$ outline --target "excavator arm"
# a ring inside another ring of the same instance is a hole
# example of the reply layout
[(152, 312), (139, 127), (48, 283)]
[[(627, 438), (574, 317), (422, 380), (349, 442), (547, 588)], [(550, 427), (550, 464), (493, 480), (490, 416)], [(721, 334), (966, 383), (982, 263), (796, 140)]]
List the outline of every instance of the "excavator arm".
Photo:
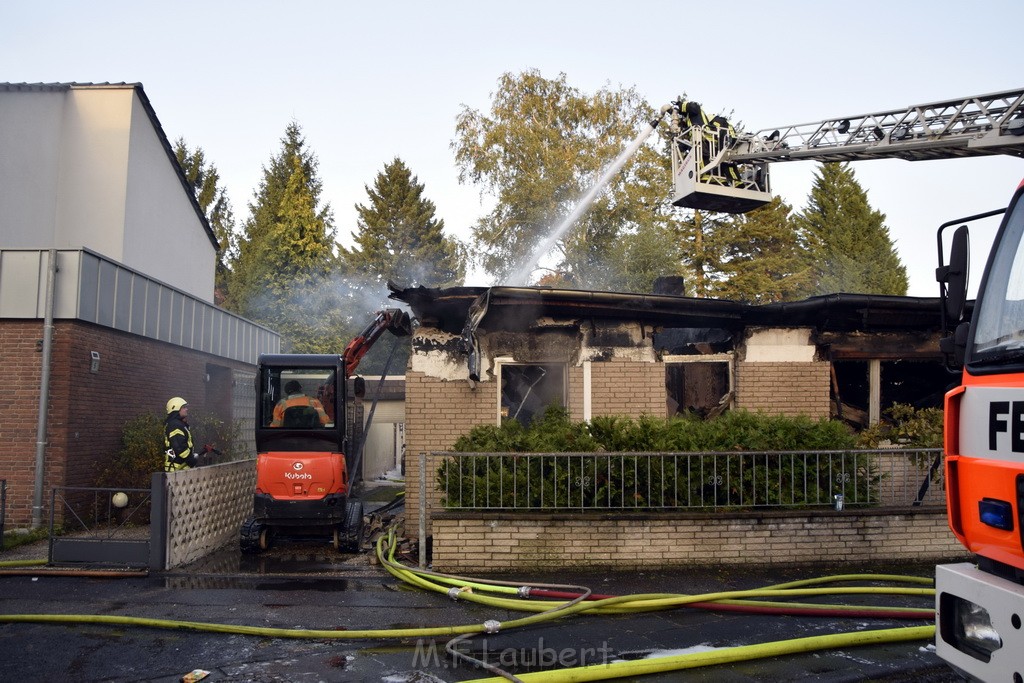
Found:
[(389, 331), (397, 337), (407, 336), (411, 334), (411, 320), (408, 314), (400, 309), (386, 309), (378, 312), (374, 319), (355, 337), (347, 345), (342, 355), (344, 360), (346, 376), (353, 375), (361, 360), (384, 332)]

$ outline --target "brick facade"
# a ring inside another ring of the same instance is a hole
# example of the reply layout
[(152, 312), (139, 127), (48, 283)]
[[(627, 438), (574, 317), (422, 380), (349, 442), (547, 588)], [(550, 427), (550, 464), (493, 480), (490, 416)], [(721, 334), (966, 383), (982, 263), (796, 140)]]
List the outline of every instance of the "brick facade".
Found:
[[(163, 414), (165, 401), (176, 394), (188, 399), (194, 423), (203, 415), (231, 421), (232, 369), (254, 369), (249, 365), (80, 321), (59, 320), (54, 323), (44, 480), (43, 519), (47, 520), (50, 491), (54, 486), (94, 486), (103, 467), (120, 447), (121, 432), (125, 421), (146, 413)], [(0, 394), (0, 440), (5, 446), (0, 455), (0, 478), (7, 480), (7, 528), (27, 525), (31, 520), (35, 467), (36, 433), (42, 367), (39, 341), (43, 336), (42, 321), (5, 320), (0, 323), (0, 342), (9, 379), (8, 390)], [(92, 350), (101, 354), (98, 373), (90, 371)]]
[(592, 363), (591, 378), (591, 391), (592, 413), (595, 417), (599, 415), (638, 417), (642, 415), (665, 417), (666, 411), (665, 369), (664, 363), (632, 361), (614, 359), (608, 362)]
[(803, 515), (792, 513), (733, 513), (729, 515), (661, 514), (561, 514), (439, 513), (432, 518), (434, 570), (475, 574), (482, 571), (533, 571), (543, 568), (606, 568), (618, 570), (647, 569), (693, 565), (804, 565), (822, 563), (919, 562), (946, 562), (970, 557), (949, 531), (944, 508), (931, 508), (908, 512), (904, 509), (855, 512), (826, 511)]
[[(406, 375), (406, 506), (408, 510), (417, 509), (419, 498), (419, 454), (448, 450), (457, 438), (479, 425), (496, 425), (498, 410), (497, 384), (493, 381), (471, 384), (466, 380), (443, 380), (410, 370)], [(618, 415), (637, 417), (645, 415), (665, 416), (664, 364), (614, 359), (607, 362), (591, 362), (591, 407), (593, 415)], [(571, 367), (568, 373), (569, 412), (573, 419), (583, 419), (583, 368)], [(428, 457), (427, 470), (428, 510), (438, 510), (441, 492), (436, 488), (433, 475), (440, 466), (440, 459)]]
[[(497, 423), (497, 396), (493, 381), (471, 384), (466, 380), (444, 380), (428, 376), (420, 372), (408, 371), (406, 375), (406, 405), (405, 418), (406, 440), (406, 509), (411, 511), (419, 509), (419, 453), (448, 450), (457, 438), (477, 425)], [(427, 471), (428, 509), (437, 509), (439, 496), (431, 473), (435, 473), (441, 463), (428, 458)]]
[(830, 363), (812, 361), (808, 362), (737, 362), (735, 380), (736, 408), (753, 412), (764, 412), (792, 416), (803, 415), (816, 419), (830, 417)]

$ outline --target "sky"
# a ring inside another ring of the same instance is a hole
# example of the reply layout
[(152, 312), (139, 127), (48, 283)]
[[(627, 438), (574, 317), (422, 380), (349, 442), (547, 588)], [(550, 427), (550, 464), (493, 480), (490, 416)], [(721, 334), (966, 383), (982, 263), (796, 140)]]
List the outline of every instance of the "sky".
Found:
[[(0, 0), (0, 80), (8, 82), (141, 82), (169, 139), (201, 147), (218, 170), (238, 220), (245, 219), (264, 167), (279, 150), (287, 124), (297, 122), (319, 163), (324, 199), (332, 206), (339, 242), (351, 246), (358, 204), (368, 204), (367, 189), (388, 162), (399, 156), (423, 186), (448, 234), (466, 242), (472, 224), (492, 206), (475, 185), (460, 185), (452, 145), (457, 115), (466, 107), (487, 113), (500, 76), (535, 68), (547, 79), (564, 73), (570, 85), (584, 92), (634, 87), (655, 109), (685, 93), (711, 113), (724, 113), (750, 131), (870, 113), (1023, 87), (1018, 35), (1024, 8), (1020, 0), (993, 0), (978, 8), (951, 1), (769, 2), (696, 3), (683, 0), (653, 0), (638, 4), (592, 0), (519, 0), (513, 3), (390, 0), (386, 2), (185, 0), (175, 2)], [(1006, 205), (1024, 174), (1024, 160), (1012, 156), (920, 162), (889, 160), (854, 162), (853, 169), (873, 208), (880, 210), (909, 276), (911, 296), (937, 296), (935, 231), (941, 223)], [(816, 163), (790, 162), (771, 166), (772, 190), (798, 211), (805, 207)], [(972, 293), (976, 287), (998, 221), (972, 228)], [(467, 285), (491, 285), (484, 273), (472, 272)]]

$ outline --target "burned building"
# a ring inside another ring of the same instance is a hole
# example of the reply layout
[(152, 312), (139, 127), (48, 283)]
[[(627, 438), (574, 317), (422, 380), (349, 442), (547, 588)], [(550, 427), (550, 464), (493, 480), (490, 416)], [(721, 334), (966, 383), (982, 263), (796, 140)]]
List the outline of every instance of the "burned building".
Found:
[(420, 324), (414, 335), (406, 388), (407, 453), (447, 450), (457, 437), (475, 426), (513, 419), (526, 422), (552, 403), (566, 407), (572, 419), (587, 420), (596, 415), (663, 416), (692, 412), (706, 416), (734, 409), (823, 418), (838, 417), (860, 427), (878, 421), (888, 407), (897, 402), (921, 407), (940, 406), (943, 391), (956, 379), (946, 371), (938, 346), (940, 317), (939, 299), (887, 296), (836, 294), (792, 302), (761, 305), (669, 295), (507, 287), (393, 290), (392, 298), (409, 305)]

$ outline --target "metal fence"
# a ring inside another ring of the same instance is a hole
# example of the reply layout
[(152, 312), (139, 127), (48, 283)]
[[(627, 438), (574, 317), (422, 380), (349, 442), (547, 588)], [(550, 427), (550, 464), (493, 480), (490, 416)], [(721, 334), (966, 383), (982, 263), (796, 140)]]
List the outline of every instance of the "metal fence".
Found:
[(443, 458), (435, 477), (447, 509), (528, 510), (706, 510), (726, 508), (788, 508), (944, 505), (941, 449), (882, 449), (878, 450), (832, 451), (659, 453), (433, 453)]
[[(49, 563), (87, 563), (146, 567), (149, 560), (149, 527), (151, 503), (151, 489), (75, 487), (55, 487), (51, 492), (49, 533)], [(58, 529), (58, 519), (63, 520)]]

